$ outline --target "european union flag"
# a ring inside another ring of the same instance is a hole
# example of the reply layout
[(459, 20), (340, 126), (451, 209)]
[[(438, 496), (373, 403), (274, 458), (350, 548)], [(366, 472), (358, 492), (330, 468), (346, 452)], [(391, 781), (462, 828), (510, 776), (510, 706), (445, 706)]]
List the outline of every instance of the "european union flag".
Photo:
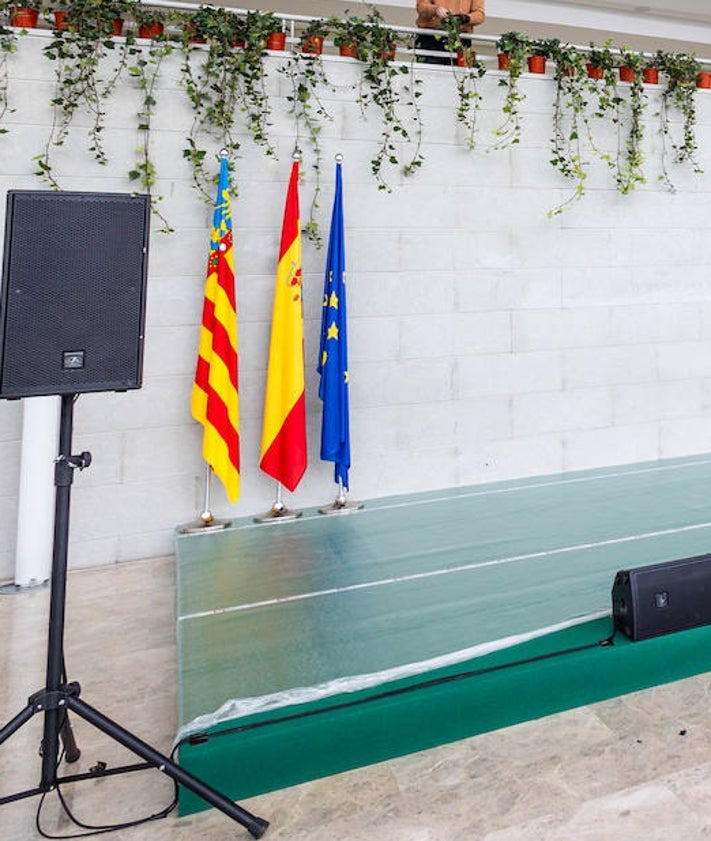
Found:
[(345, 271), (345, 253), (341, 162), (336, 163), (336, 185), (329, 238), (324, 289), (319, 363), (316, 369), (320, 375), (319, 396), (323, 403), (321, 439), (321, 459), (335, 462), (334, 481), (339, 482), (347, 489), (350, 456), (347, 338)]

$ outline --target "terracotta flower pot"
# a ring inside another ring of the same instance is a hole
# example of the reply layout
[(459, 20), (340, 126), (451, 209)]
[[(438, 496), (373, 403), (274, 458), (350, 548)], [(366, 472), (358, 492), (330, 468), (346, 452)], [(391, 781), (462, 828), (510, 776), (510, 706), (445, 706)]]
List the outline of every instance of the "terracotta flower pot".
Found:
[(597, 66), (587, 62), (586, 67), (588, 77), (592, 79), (604, 79), (604, 72), (603, 68)]
[(322, 55), (323, 47), (323, 42), (324, 40), (323, 36), (317, 35), (309, 35), (304, 40), (302, 47), (302, 53)]
[(268, 35), (266, 44), (266, 48), (270, 50), (284, 50), (286, 43), (286, 34), (283, 32), (275, 32)]
[(12, 8), (10, 14), (10, 22), (12, 26), (27, 29), (36, 28), (40, 10), (18, 6)]
[(192, 25), (188, 25), (185, 29), (186, 33), (188, 36), (190, 43), (195, 44), (205, 44), (207, 39), (197, 34), (196, 28)]
[(634, 68), (627, 66), (619, 66), (619, 77), (621, 81), (626, 82), (633, 83), (635, 80), (635, 72)]
[(54, 10), (54, 28), (59, 31), (69, 29), (71, 25), (66, 11), (58, 10)]
[(113, 36), (118, 37), (122, 36), (124, 23), (123, 19), (119, 18), (115, 18), (112, 23), (112, 32)]
[(148, 39), (153, 38), (163, 33), (164, 29), (164, 24), (158, 20), (153, 22), (147, 22), (139, 25), (138, 32), (138, 37)]
[(658, 84), (659, 80), (659, 70), (654, 67), (648, 67), (643, 69), (643, 79), (645, 83), (650, 84)]
[(498, 65), (498, 69), (503, 71), (510, 69), (510, 56), (505, 53), (500, 53), (497, 55)]
[(696, 88), (711, 89), (711, 72), (701, 72), (697, 74), (696, 81)]
[(358, 48), (357, 44), (340, 44), (339, 47), (339, 55), (343, 57), (357, 58), (359, 57)]
[(472, 67), (474, 64), (476, 59), (476, 55), (474, 51), (470, 49), (466, 50), (460, 50), (457, 51), (457, 56), (456, 65), (460, 67)]
[(546, 69), (546, 56), (532, 55), (527, 58), (528, 69), (529, 73), (544, 74)]

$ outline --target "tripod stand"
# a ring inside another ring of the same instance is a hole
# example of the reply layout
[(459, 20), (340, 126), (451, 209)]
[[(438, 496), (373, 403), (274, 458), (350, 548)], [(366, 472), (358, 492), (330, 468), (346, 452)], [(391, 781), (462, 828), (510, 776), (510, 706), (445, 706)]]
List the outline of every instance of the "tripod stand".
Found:
[[(67, 683), (64, 666), (64, 637), (70, 493), (74, 470), (87, 468), (92, 460), (89, 452), (71, 455), (74, 402), (78, 394), (62, 394), (58, 457), (55, 466), (55, 521), (51, 584), (46, 677), (45, 687), (31, 695), (26, 706), (0, 730), (0, 746), (37, 713), (45, 714), (41, 756), (41, 779), (38, 787), (0, 798), (0, 805), (52, 791), (61, 783), (78, 781), (154, 767), (161, 771), (246, 828), (254, 838), (261, 838), (269, 825), (267, 821), (250, 813), (180, 767), (171, 760), (79, 698), (81, 688), (77, 682)], [(142, 759), (145, 763), (112, 769), (107, 772), (94, 772), (63, 777), (57, 775), (61, 739), (64, 745), (68, 761), (78, 758), (79, 752), (74, 741), (67, 716), (70, 710)]]

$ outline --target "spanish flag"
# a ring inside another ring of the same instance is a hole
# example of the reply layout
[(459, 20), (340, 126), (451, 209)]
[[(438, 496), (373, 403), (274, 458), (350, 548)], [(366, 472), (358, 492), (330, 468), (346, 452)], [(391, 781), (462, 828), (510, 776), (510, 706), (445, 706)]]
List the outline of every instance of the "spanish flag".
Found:
[(214, 212), (195, 379), (191, 400), (192, 415), (204, 428), (202, 453), (205, 460), (224, 484), (230, 502), (235, 503), (240, 493), (240, 463), (239, 444), (237, 327), (230, 192), (227, 160), (223, 156)]
[(305, 472), (307, 461), (304, 360), (304, 339), (300, 226), (298, 191), (298, 162), (294, 161), (287, 193), (276, 277), (264, 411), (260, 466), (263, 471), (286, 487), (290, 491), (294, 491)]

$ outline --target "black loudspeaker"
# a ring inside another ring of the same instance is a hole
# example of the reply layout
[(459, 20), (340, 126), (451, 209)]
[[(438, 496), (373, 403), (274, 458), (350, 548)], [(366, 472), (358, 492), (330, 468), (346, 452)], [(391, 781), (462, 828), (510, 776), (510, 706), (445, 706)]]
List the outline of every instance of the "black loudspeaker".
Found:
[(0, 398), (11, 398), (134, 389), (141, 387), (142, 377), (150, 202), (148, 195), (35, 191), (9, 191), (7, 197), (0, 319)]
[(614, 626), (632, 640), (641, 640), (703, 625), (711, 624), (711, 554), (698, 556), (617, 572), (611, 593)]

